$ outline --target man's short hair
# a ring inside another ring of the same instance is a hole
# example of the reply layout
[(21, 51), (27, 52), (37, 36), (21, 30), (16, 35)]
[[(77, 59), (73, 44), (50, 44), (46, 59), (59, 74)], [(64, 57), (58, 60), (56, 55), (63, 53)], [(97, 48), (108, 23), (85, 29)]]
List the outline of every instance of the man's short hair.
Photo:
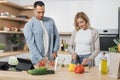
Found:
[(36, 6), (45, 6), (45, 4), (41, 1), (36, 1), (34, 4), (34, 8), (36, 8)]

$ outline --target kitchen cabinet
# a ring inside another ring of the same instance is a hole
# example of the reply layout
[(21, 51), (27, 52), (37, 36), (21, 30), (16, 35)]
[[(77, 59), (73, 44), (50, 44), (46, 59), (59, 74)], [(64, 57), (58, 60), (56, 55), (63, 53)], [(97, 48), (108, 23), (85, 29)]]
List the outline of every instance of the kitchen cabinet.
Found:
[(29, 20), (27, 19), (20, 18), (10, 17), (4, 16), (0, 16), (0, 19), (8, 20), (15, 21), (27, 22)]

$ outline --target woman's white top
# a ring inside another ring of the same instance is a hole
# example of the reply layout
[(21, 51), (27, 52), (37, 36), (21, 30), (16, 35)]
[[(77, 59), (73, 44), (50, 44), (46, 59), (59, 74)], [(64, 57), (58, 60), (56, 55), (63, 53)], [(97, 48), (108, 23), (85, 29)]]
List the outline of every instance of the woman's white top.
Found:
[(90, 46), (92, 38), (92, 34), (91, 29), (87, 29), (87, 30), (80, 29), (77, 33), (75, 38), (75, 42), (74, 40), (76, 47), (75, 48), (75, 52), (79, 55), (84, 55), (92, 53), (90, 51)]

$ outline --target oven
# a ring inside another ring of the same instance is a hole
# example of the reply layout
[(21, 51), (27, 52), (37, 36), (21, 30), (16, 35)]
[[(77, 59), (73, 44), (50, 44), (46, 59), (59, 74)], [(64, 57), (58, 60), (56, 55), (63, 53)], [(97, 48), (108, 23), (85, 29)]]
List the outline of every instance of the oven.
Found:
[(113, 41), (113, 39), (119, 38), (118, 37), (118, 29), (100, 29), (102, 30), (97, 30), (99, 31), (100, 43), (100, 50), (103, 51), (108, 51), (108, 48), (113, 46), (117, 46), (116, 45)]

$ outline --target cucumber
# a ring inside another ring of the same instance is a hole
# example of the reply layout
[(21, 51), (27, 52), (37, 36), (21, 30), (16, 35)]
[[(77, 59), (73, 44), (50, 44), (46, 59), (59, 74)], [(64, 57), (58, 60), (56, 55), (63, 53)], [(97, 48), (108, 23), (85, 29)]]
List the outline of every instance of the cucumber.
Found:
[(39, 68), (33, 69), (26, 71), (30, 74), (34, 74), (33, 75), (38, 73), (40, 71), (46, 71), (48, 69), (45, 67), (41, 67)]
[(37, 71), (33, 74), (31, 75), (41, 75), (50, 74), (54, 74), (55, 73), (54, 70), (49, 70), (39, 71), (40, 70)]
[(50, 74), (54, 74), (55, 73), (54, 70), (47, 70), (47, 68), (45, 67), (40, 67), (40, 68), (29, 70), (28, 71), (29, 74), (36, 75), (41, 75)]
[[(50, 74), (54, 74), (55, 73), (54, 70), (35, 70), (33, 73), (33, 71), (29, 74), (36, 75), (41, 75)], [(28, 71), (28, 73), (29, 73), (29, 72)]]

